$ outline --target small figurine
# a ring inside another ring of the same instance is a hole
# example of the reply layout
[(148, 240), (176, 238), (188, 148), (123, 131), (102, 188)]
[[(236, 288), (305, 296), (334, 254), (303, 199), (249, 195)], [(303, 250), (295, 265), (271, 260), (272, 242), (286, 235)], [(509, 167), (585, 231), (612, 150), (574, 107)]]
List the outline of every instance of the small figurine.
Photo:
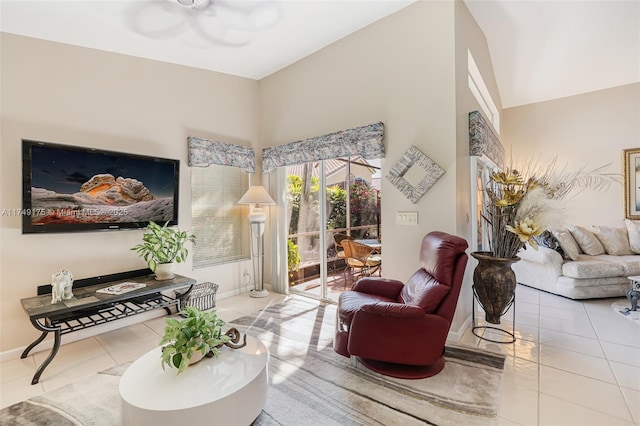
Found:
[(638, 303), (639, 298), (640, 300), (640, 290), (631, 289), (626, 292), (626, 295), (628, 299), (631, 304), (631, 311), (637, 311)]
[(62, 269), (52, 275), (52, 299), (51, 303), (54, 304), (64, 300), (70, 300), (73, 296), (72, 290), (73, 280), (73, 276), (71, 272), (66, 269)]

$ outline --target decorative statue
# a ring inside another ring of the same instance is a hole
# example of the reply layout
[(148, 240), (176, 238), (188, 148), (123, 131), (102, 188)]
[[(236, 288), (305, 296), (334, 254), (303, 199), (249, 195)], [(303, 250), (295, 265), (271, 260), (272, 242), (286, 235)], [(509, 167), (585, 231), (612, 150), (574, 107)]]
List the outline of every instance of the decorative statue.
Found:
[(631, 311), (637, 311), (638, 305), (638, 301), (640, 298), (640, 290), (633, 289), (629, 289), (626, 293), (628, 299), (631, 304)]
[(54, 304), (64, 300), (70, 300), (73, 296), (72, 290), (73, 280), (73, 276), (71, 272), (66, 269), (62, 269), (52, 275), (52, 299), (51, 303)]

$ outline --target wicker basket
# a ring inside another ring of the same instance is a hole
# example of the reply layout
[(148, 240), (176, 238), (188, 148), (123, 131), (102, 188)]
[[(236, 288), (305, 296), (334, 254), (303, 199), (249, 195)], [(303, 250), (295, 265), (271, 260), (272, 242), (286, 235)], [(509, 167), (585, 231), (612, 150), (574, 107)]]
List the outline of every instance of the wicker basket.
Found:
[(216, 295), (219, 285), (211, 282), (202, 282), (194, 285), (193, 289), (190, 294), (185, 297), (182, 302), (182, 306), (193, 306), (200, 310), (206, 310), (215, 308), (216, 304)]

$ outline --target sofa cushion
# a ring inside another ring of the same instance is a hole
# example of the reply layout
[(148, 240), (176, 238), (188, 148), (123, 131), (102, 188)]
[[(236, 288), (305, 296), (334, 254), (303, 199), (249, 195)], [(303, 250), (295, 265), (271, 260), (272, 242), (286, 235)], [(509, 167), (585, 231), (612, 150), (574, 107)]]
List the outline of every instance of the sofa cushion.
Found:
[(553, 233), (554, 236), (558, 241), (562, 248), (565, 255), (569, 258), (573, 260), (577, 259), (581, 252), (579, 247), (577, 243), (571, 234), (568, 230), (564, 231), (558, 231), (554, 230)]
[(609, 255), (628, 255), (633, 254), (630, 247), (628, 234), (626, 228), (599, 226), (593, 226), (592, 228), (593, 232), (600, 241)]
[(598, 259), (601, 260), (614, 263), (622, 266), (623, 270), (622, 276), (626, 277), (634, 275), (640, 275), (640, 256), (634, 255), (615, 256), (609, 255), (598, 256)]
[(543, 233), (537, 236), (533, 236), (534, 241), (540, 246), (549, 248), (557, 252), (564, 258), (565, 254), (560, 244), (553, 234), (550, 230), (544, 230)]
[(598, 278), (615, 277), (624, 275), (624, 268), (621, 264), (597, 259), (597, 257), (585, 255), (579, 255), (578, 260), (565, 262), (562, 267), (562, 274), (567, 277), (580, 279), (589, 278)]
[(625, 223), (627, 230), (630, 245), (630, 249), (635, 253), (640, 254), (640, 221), (634, 221), (629, 219), (625, 219)]
[(591, 231), (584, 227), (575, 225), (569, 227), (569, 231), (584, 253), (593, 256), (600, 255), (605, 253), (605, 248), (595, 235)]

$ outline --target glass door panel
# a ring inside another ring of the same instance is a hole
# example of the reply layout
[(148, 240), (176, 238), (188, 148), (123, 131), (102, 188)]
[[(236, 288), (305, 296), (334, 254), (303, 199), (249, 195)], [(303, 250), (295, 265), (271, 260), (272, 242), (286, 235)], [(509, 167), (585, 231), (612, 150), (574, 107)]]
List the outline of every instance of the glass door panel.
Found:
[(323, 297), (320, 273), (321, 254), (320, 247), (320, 191), (319, 172), (321, 165), (318, 161), (294, 166), (288, 166), (286, 175), (287, 183), (288, 263), (290, 290), (297, 292), (304, 292), (319, 298)]
[(357, 277), (350, 274), (340, 246), (335, 237), (342, 235), (354, 239), (363, 239), (379, 247), (381, 235), (380, 220), (380, 162), (351, 157), (334, 159), (287, 167), (287, 205), (289, 285), (292, 292), (336, 302), (342, 291), (349, 289)]

